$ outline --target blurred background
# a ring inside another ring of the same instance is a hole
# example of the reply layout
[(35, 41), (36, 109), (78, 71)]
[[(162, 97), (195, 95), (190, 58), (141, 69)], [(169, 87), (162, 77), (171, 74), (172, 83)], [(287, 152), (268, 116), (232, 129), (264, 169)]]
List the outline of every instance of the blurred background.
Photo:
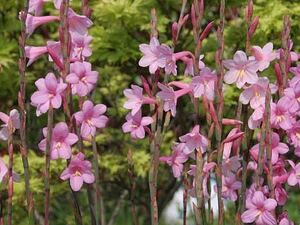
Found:
[[(93, 54), (90, 59), (94, 70), (99, 71), (100, 77), (94, 98), (96, 103), (104, 103), (109, 107), (108, 115), (111, 119), (107, 129), (97, 136), (97, 143), (100, 155), (101, 181), (106, 217), (106, 222), (110, 220), (115, 211), (114, 224), (123, 225), (132, 225), (131, 212), (131, 202), (135, 201), (139, 224), (150, 224), (149, 217), (148, 170), (150, 158), (148, 140), (131, 141), (130, 135), (122, 133), (121, 127), (127, 112), (122, 107), (124, 101), (123, 90), (133, 83), (140, 84), (139, 75), (148, 75), (148, 69), (138, 67), (138, 61), (141, 55), (138, 49), (139, 44), (149, 42), (149, 25), (151, 8), (157, 8), (159, 37), (161, 43), (171, 44), (171, 24), (178, 19), (181, 7), (181, 0), (90, 0), (90, 5), (93, 11), (92, 18), (94, 25), (89, 31), (93, 38), (92, 46)], [(18, 40), (20, 29), (20, 24), (18, 20), (18, 11), (22, 8), (23, 0), (12, 0), (6, 1), (0, 0), (0, 111), (7, 112), (17, 106), (18, 76), (18, 59), (19, 55)], [(36, 118), (34, 108), (29, 105), (30, 94), (35, 90), (34, 81), (53, 69), (45, 55), (27, 69), (28, 144), (30, 148), (29, 159), (32, 185), (36, 208), (35, 216), (41, 219), (43, 212), (43, 191), (44, 185), (43, 178), (44, 158), (37, 146), (42, 137), (41, 128), (46, 126), (46, 115)], [(260, 23), (251, 44), (262, 46), (268, 42), (273, 42), (276, 49), (280, 47), (280, 35), (283, 15), (290, 14), (292, 21), (292, 37), (295, 51), (300, 52), (300, 4), (298, 0), (255, 0), (254, 15), (260, 16)], [(169, 167), (165, 165), (160, 165), (158, 181), (158, 202), (161, 215), (161, 225), (171, 225), (181, 224), (182, 212), (182, 193), (180, 181), (173, 178)], [(63, 182), (58, 178), (65, 166), (65, 160), (51, 161), (51, 223), (55, 225), (74, 225), (71, 203), (71, 193), (67, 182)], [(246, 26), (244, 20), (244, 11), (246, 0), (227, 0), (226, 10), (225, 41), (225, 57), (230, 58), (237, 49), (245, 50)], [(180, 136), (188, 131), (192, 125), (192, 120), (190, 114), (192, 106), (188, 98), (183, 98), (177, 108), (177, 117), (173, 120), (167, 133), (161, 151), (162, 156), (170, 154), (170, 145)], [(20, 225), (27, 224), (26, 217), (26, 201), (24, 191), (22, 162), (16, 142), (16, 151), (14, 168), (21, 176), (21, 182), (15, 185), (14, 208), (14, 223)], [(57, 40), (57, 32), (58, 24), (52, 23), (38, 28), (28, 41), (28, 45), (44, 45), (47, 40)], [(217, 47), (215, 31), (204, 41), (202, 52), (205, 56), (204, 63), (214, 69), (214, 54)], [(186, 25), (181, 34), (175, 51), (186, 50), (194, 50), (190, 20)], [(300, 215), (296, 205), (300, 202), (299, 188), (291, 188), (287, 208), (292, 219), (300, 224)], [(234, 114), (239, 92), (229, 88), (226, 92), (225, 99), (225, 117), (230, 118)], [(210, 21), (218, 21), (218, 0), (207, 0), (205, 18), (203, 22), (203, 27)], [(79, 195), (85, 224), (90, 224), (88, 204), (86, 192), (83, 188)], [(58, 13), (49, 1), (45, 6), (43, 15), (57, 15)], [(0, 142), (0, 154), (7, 160), (6, 143)], [(70, 6), (80, 13), (80, 0), (72, 0)], [(263, 73), (269, 76), (271, 80), (276, 79), (271, 68)], [(234, 214), (226, 212), (226, 221), (233, 221)], [(60, 113), (56, 111), (56, 120), (59, 121), (62, 117)], [(89, 151), (91, 147), (86, 143), (87, 155), (91, 156)], [(132, 151), (132, 160), (128, 160), (128, 151)], [(6, 186), (1, 183), (1, 191), (5, 192)], [(133, 196), (131, 190), (132, 184), (136, 185)], [(227, 204), (227, 210), (232, 210), (234, 206)], [(179, 74), (183, 75), (183, 68), (179, 67)], [(193, 224), (192, 217), (189, 224)], [(4, 195), (1, 202), (5, 201)]]

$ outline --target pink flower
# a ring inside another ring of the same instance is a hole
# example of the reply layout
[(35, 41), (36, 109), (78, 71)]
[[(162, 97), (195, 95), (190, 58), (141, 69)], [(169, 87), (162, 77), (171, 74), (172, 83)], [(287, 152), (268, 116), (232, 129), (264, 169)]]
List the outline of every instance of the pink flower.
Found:
[(289, 219), (288, 214), (287, 212), (283, 212), (280, 216), (279, 214), (278, 220), (279, 224), (277, 225), (294, 225), (294, 222)]
[(81, 35), (77, 33), (72, 33), (72, 37), (71, 35), (73, 47), (72, 56), (73, 59), (83, 60), (86, 58), (91, 56), (92, 52), (91, 48), (89, 46), (92, 40), (92, 37), (86, 34), (85, 35)]
[(265, 110), (264, 111), (264, 106), (259, 106), (259, 107), (255, 109), (251, 116), (249, 118), (248, 122), (248, 126), (250, 129), (254, 129), (260, 126), (261, 123), (263, 119), (263, 115)]
[(288, 195), (286, 191), (281, 185), (277, 185), (274, 189), (275, 194), (275, 198), (279, 206), (284, 206), (287, 200), (288, 196)]
[(96, 71), (92, 71), (91, 68), (91, 64), (88, 62), (75, 62), (70, 65), (70, 73), (66, 78), (66, 82), (71, 84), (72, 92), (73, 95), (77, 94), (80, 96), (85, 96), (91, 92), (95, 86), (97, 82), (98, 78), (98, 72)]
[(130, 132), (133, 139), (143, 139), (145, 136), (145, 127), (153, 122), (153, 119), (150, 117), (142, 117), (142, 114), (140, 109), (136, 114), (132, 115), (130, 112), (126, 117), (127, 122), (124, 123), (122, 127), (124, 133), (126, 133)]
[(29, 5), (28, 12), (31, 13), (35, 13), (36, 16), (39, 16), (41, 13), (43, 6), (45, 2), (45, 0), (31, 0), (29, 1)]
[(287, 134), (288, 134), (290, 140), (290, 144), (291, 144), (296, 148), (300, 148), (300, 121), (298, 121), (292, 125), (291, 129), (287, 130)]
[[(272, 159), (271, 157), (272, 164), (274, 164), (278, 161), (279, 157), (280, 154), (284, 154), (288, 152), (289, 150), (289, 148), (285, 143), (281, 142), (280, 141), (279, 135), (273, 131), (272, 136), (271, 148), (272, 152)], [(256, 161), (258, 160), (259, 148), (259, 144), (255, 144), (250, 150), (252, 156)], [(263, 150), (266, 151), (266, 149)]]
[(61, 6), (62, 0), (53, 0), (54, 2), (54, 4), (55, 8), (59, 10)]
[(295, 67), (291, 67), (289, 71), (295, 75), (295, 76), (299, 76), (300, 74), (300, 64), (299, 64)]
[(32, 105), (37, 107), (37, 116), (47, 112), (51, 104), (52, 107), (56, 109), (60, 108), (60, 107), (62, 103), (62, 97), (63, 93), (67, 86), (62, 80), (61, 77), (58, 81), (53, 73), (48, 73), (45, 78), (41, 78), (36, 81), (35, 83), (36, 87), (37, 85), (38, 91), (34, 92), (32, 96), (31, 97), (31, 103)]
[(172, 148), (173, 151), (171, 156), (160, 157), (160, 161), (165, 162), (170, 166), (172, 167), (173, 174), (175, 178), (176, 178), (180, 177), (183, 170), (183, 164), (187, 161), (189, 157), (184, 153), (183, 152), (183, 148), (185, 147), (183, 143), (176, 143)]
[(291, 167), (291, 171), (289, 172), (289, 176), (287, 181), (290, 186), (294, 186), (298, 184), (300, 188), (300, 163), (296, 164), (292, 161), (291, 160), (287, 160), (289, 163)]
[(199, 151), (199, 150), (203, 153), (205, 152), (208, 144), (208, 142), (207, 138), (200, 134), (200, 126), (198, 125), (196, 125), (192, 130), (191, 132), (184, 135), (180, 137), (179, 138), (181, 142), (185, 143), (186, 148), (183, 150), (185, 154), (189, 154), (193, 152), (195, 150)]
[(27, 64), (27, 66), (29, 66), (41, 56), (46, 53), (48, 52), (47, 46), (37, 46), (39, 47), (31, 46), (25, 46), (25, 53), (27, 58), (29, 58), (29, 60)]
[(9, 136), (9, 130), (10, 126), (13, 130), (11, 131), (14, 132), (15, 130), (20, 128), (20, 124), (19, 113), (16, 109), (14, 109), (10, 111), (9, 115), (7, 115), (4, 113), (0, 112), (0, 120), (5, 124), (1, 125), (0, 135), (0, 139), (5, 140), (7, 140)]
[(254, 46), (252, 47), (252, 51), (253, 57), (248, 58), (251, 59), (255, 59), (258, 63), (259, 67), (259, 71), (262, 71), (268, 68), (270, 64), (270, 62), (278, 58), (278, 53), (274, 51), (273, 50), (273, 43), (269, 42), (262, 48), (258, 46)]
[(246, 202), (246, 206), (247, 210), (241, 215), (241, 218), (244, 223), (251, 223), (255, 222), (258, 225), (276, 225), (276, 221), (274, 217), (271, 212), (272, 211), (276, 208), (277, 204), (277, 202), (273, 199), (269, 198), (267, 199), (264, 194), (260, 191), (256, 191), (251, 198), (247, 198)]
[(298, 111), (300, 107), (300, 84), (298, 81), (296, 84), (292, 86), (287, 88), (284, 91), (284, 95), (289, 98), (287, 99), (286, 100), (286, 104), (290, 105), (289, 106), (289, 111), (292, 113), (294, 113)]
[(222, 176), (222, 196), (223, 198), (228, 200), (235, 201), (237, 200), (237, 190), (238, 190), (242, 187), (241, 182), (236, 180), (236, 176), (232, 174), (233, 175), (231, 175), (227, 177)]
[(8, 169), (3, 160), (0, 158), (0, 183), (1, 181), (2, 183), (3, 179), (7, 173), (8, 171)]
[(193, 77), (191, 84), (190, 83), (192, 90), (193, 88), (193, 94), (195, 98), (198, 98), (204, 95), (205, 96), (206, 96), (208, 100), (213, 101), (214, 99), (215, 86), (217, 79), (217, 75), (208, 68), (206, 67), (200, 71), (200, 75), (198, 76)]
[(164, 103), (164, 111), (166, 112), (170, 110), (173, 117), (175, 117), (176, 113), (176, 107), (178, 98), (192, 91), (191, 90), (189, 87), (176, 91), (171, 87), (158, 83), (158, 87), (162, 90), (158, 92), (157, 95)]
[(148, 97), (144, 97), (143, 94), (143, 88), (140, 87), (136, 85), (131, 85), (131, 89), (126, 89), (123, 91), (124, 95), (129, 99), (124, 103), (123, 107), (127, 109), (131, 109), (132, 110), (131, 114), (133, 115), (137, 113), (140, 109), (143, 104), (154, 104), (156, 103), (155, 99), (150, 98)]
[(71, 33), (77, 33), (81, 35), (83, 35), (87, 33), (87, 29), (91, 26), (92, 26), (93, 22), (87, 17), (83, 15), (79, 15), (76, 13), (70, 8), (69, 9), (68, 14), (68, 18), (69, 28)]
[(165, 68), (165, 67), (167, 63), (167, 58), (173, 53), (169, 47), (165, 45), (160, 45), (159, 41), (156, 37), (152, 37), (149, 44), (143, 44), (139, 45), (139, 50), (143, 53), (143, 57), (139, 60), (139, 65), (142, 67), (148, 67), (149, 65), (149, 73), (154, 74), (158, 68)]
[(289, 111), (290, 107), (290, 102), (288, 98), (284, 96), (285, 97), (280, 98), (277, 104), (273, 103), (271, 103), (271, 124), (273, 127), (278, 129), (279, 127), (285, 130), (289, 129), (291, 128), (294, 121), (293, 120), (292, 116)]
[(33, 33), (36, 28), (44, 24), (49, 23), (55, 21), (59, 21), (59, 17), (55, 16), (33, 16), (29, 14), (27, 14), (26, 23), (26, 32), (28, 35), (29, 36)]
[(77, 155), (73, 156), (68, 167), (64, 170), (60, 176), (61, 179), (64, 180), (70, 179), (70, 185), (73, 191), (79, 191), (84, 183), (86, 183), (90, 184), (94, 182), (95, 178), (93, 174), (91, 169), (92, 167), (91, 163), (87, 160), (84, 160), (85, 157), (83, 153), (78, 153)]
[(224, 78), (224, 82), (228, 84), (231, 84), (236, 82), (236, 84), (238, 88), (242, 88), (246, 83), (251, 84), (253, 84), (257, 82), (258, 76), (257, 74), (258, 66), (257, 62), (253, 60), (248, 60), (246, 54), (242, 51), (237, 51), (234, 56), (233, 60), (224, 60), (224, 65), (229, 71), (225, 74)]
[[(71, 157), (72, 153), (71, 146), (75, 144), (78, 140), (78, 139), (77, 135), (73, 133), (69, 133), (69, 130), (67, 124), (63, 122), (59, 122), (61, 123), (56, 124), (52, 132), (51, 148), (50, 153), (51, 159), (56, 159), (60, 158), (64, 159), (68, 159)], [(47, 132), (48, 128), (47, 127), (43, 129), (43, 134), (45, 138), (40, 142), (38, 146), (39, 146), (40, 150), (45, 151), (46, 149), (46, 142)]]
[(255, 109), (260, 106), (264, 106), (265, 102), (266, 91), (268, 87), (269, 83), (269, 82), (268, 78), (264, 77), (260, 78), (259, 78), (256, 83), (249, 86), (250, 87), (245, 87), (245, 90), (240, 94), (239, 101), (243, 104), (248, 104), (250, 101), (250, 104), (251, 108)]
[(106, 125), (108, 121), (107, 117), (103, 115), (106, 111), (107, 107), (106, 106), (102, 104), (98, 104), (94, 106), (92, 102), (88, 100), (87, 100), (83, 103), (82, 110), (74, 114), (74, 116), (78, 124), (81, 124), (81, 136), (85, 138), (89, 137), (91, 134), (91, 136), (95, 136), (96, 132), (96, 128), (104, 128)]

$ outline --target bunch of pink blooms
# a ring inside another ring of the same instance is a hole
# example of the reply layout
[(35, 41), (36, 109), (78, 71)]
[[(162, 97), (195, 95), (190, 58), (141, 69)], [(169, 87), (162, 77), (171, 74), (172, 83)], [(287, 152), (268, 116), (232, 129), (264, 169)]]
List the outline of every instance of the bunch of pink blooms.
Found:
[[(170, 166), (174, 177), (181, 180), (185, 184), (191, 177), (194, 182), (184, 187), (191, 197), (197, 197), (197, 202), (194, 206), (197, 224), (204, 224), (197, 210), (205, 210), (205, 204), (211, 201), (210, 183), (215, 177), (221, 186), (216, 185), (215, 190), (218, 194), (219, 208), (219, 224), (223, 224), (222, 213), (220, 201), (224, 200), (234, 202), (238, 205), (237, 218), (236, 224), (281, 225), (294, 224), (288, 217), (288, 213), (275, 209), (284, 207), (288, 199), (287, 185), (300, 187), (300, 130), (300, 66), (290, 67), (298, 61), (298, 54), (292, 51), (292, 40), (283, 36), (284, 48), (276, 50), (271, 42), (262, 47), (253, 46), (248, 49), (249, 55), (240, 49), (234, 54), (233, 59), (223, 60), (221, 67), (217, 72), (205, 65), (198, 51), (194, 54), (188, 51), (174, 52), (179, 32), (189, 17), (181, 15), (178, 22), (174, 22), (172, 26), (173, 43), (172, 47), (160, 43), (153, 28), (149, 44), (143, 44), (139, 46), (142, 56), (139, 62), (140, 67), (149, 67), (150, 79), (141, 77), (143, 87), (133, 85), (123, 92), (127, 99), (123, 107), (132, 111), (126, 117), (127, 122), (122, 126), (125, 133), (130, 132), (132, 139), (143, 139), (148, 132), (151, 144), (158, 145), (159, 150), (164, 131), (167, 127), (170, 116), (175, 117), (178, 102), (184, 95), (189, 96), (194, 105), (198, 98), (203, 102), (204, 110), (210, 116), (206, 115), (207, 123), (203, 125), (208, 131), (206, 135), (202, 134), (198, 120), (189, 133), (179, 137), (179, 142), (174, 143), (171, 155), (160, 157), (160, 161)], [(219, 82), (221, 82), (221, 92), (225, 93), (228, 85), (235, 85), (240, 93), (239, 100), (240, 110), (245, 109), (244, 114), (232, 119), (220, 118), (223, 126), (234, 126), (222, 141), (219, 149), (214, 143), (212, 133), (220, 127), (219, 113), (215, 108), (214, 102), (223, 95), (216, 95)], [(250, 25), (248, 33), (249, 42), (258, 24), (258, 17), (252, 20), (253, 8), (252, 1), (248, 1), (246, 18)], [(196, 3), (192, 4), (191, 15), (193, 29), (197, 29), (197, 17), (203, 13), (204, 0), (197, 3), (199, 9), (195, 9)], [(273, 64), (277, 82), (272, 84), (267, 77), (260, 75)], [(181, 61), (185, 66), (184, 75), (190, 75), (191, 78), (184, 77), (184, 82), (177, 79), (177, 65)], [(151, 199), (152, 215), (152, 225), (157, 224), (156, 214), (155, 195)], [(208, 24), (197, 41), (201, 44), (203, 39), (211, 29), (211, 24)], [(255, 130), (258, 137), (259, 144), (249, 147)], [(142, 109), (146, 104), (151, 106), (144, 112), (151, 112), (151, 116), (143, 116)], [(153, 151), (151, 146), (151, 151), (153, 158), (160, 153)], [(151, 192), (153, 179), (149, 183), (151, 196), (156, 194)], [(217, 160), (215, 154), (221, 154), (221, 161)], [(246, 124), (239, 120), (241, 116), (245, 118)], [(151, 167), (149, 177), (153, 176)], [(250, 181), (251, 185), (247, 186), (246, 181)], [(152, 165), (155, 169), (155, 163), (151, 160)], [(164, 75), (163, 81), (159, 80)], [(161, 112), (162, 108), (165, 114)]]

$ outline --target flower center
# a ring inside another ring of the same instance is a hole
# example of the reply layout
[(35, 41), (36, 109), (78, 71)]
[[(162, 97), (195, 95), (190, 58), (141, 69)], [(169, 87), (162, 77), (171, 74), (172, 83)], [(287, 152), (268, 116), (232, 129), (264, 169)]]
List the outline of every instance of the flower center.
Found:
[(283, 115), (278, 116), (276, 117), (276, 121), (279, 123), (283, 121), (285, 119)]
[(81, 176), (81, 174), (78, 170), (72, 175), (75, 176)]
[(62, 142), (57, 142), (55, 146), (55, 148), (60, 149), (62, 144), (60, 143)]
[(239, 70), (238, 74), (238, 78), (240, 78), (244, 76), (245, 74), (245, 70), (243, 69), (241, 70)]
[(93, 126), (94, 125), (92, 121), (89, 119), (86, 121), (89, 126)]
[(298, 132), (297, 131), (296, 136), (299, 140), (300, 138), (300, 133)]
[(48, 94), (48, 98), (51, 99), (54, 97), (54, 94)]

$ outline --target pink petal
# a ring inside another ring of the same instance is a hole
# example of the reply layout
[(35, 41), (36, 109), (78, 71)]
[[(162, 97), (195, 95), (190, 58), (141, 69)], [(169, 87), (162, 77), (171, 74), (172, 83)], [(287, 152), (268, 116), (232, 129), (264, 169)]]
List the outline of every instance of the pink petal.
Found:
[(79, 191), (81, 188), (83, 184), (83, 178), (80, 176), (71, 176), (70, 179), (70, 184), (73, 191)]

